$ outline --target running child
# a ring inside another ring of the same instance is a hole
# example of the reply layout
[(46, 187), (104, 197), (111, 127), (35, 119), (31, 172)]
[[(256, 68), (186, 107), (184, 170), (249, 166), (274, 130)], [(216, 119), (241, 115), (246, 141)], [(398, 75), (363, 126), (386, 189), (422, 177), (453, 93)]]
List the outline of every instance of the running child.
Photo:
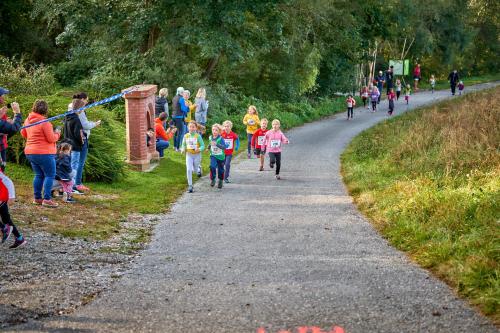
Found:
[(375, 86), (374, 85), (370, 95), (372, 106), (372, 112), (376, 112), (377, 107), (378, 99), (380, 95), (380, 93), (377, 87)]
[(56, 174), (55, 179), (58, 180), (61, 185), (63, 192), (63, 201), (68, 203), (72, 203), (77, 202), (72, 198), (73, 189), (74, 181), (73, 183), (74, 172), (71, 166), (71, 156), (72, 146), (68, 143), (61, 143), (58, 148), (57, 154), (56, 167)]
[(393, 88), (390, 88), (389, 92), (387, 95), (387, 96), (389, 103), (389, 109), (388, 114), (391, 116), (394, 110), (394, 101), (396, 97), (395, 93)]
[[(188, 133), (185, 134), (183, 138), (181, 151), (186, 154), (186, 169), (188, 185), (188, 192), (193, 194), (193, 185), (192, 174), (197, 171), (199, 166), (201, 162), (201, 153), (204, 149), (204, 143), (201, 134), (198, 133), (198, 129), (196, 121), (190, 121), (188, 125)], [(198, 177), (202, 176), (199, 172)]]
[(224, 140), (227, 147), (225, 150), (225, 162), (224, 179), (225, 183), (230, 183), (229, 177), (230, 173), (231, 162), (233, 155), (233, 151), (238, 151), (239, 149), (240, 143), (238, 135), (232, 132), (232, 128), (233, 124), (231, 121), (227, 120), (223, 122), (224, 129), (221, 135)]
[(434, 93), (436, 81), (434, 74), (433, 76), (432, 74), (429, 80), (429, 81), (431, 88), (432, 93)]
[(407, 106), (409, 103), (410, 96), (411, 94), (411, 88), (410, 84), (407, 84), (406, 88), (405, 89), (405, 99)]
[(465, 87), (463, 81), (459, 81), (458, 87), (459, 93), (459, 95), (461, 95)]
[(265, 135), (265, 141), (264, 146), (269, 155), (270, 161), (270, 168), (274, 168), (275, 163), (276, 165), (276, 179), (279, 180), (281, 179), (279, 174), (281, 166), (281, 150), (282, 144), (287, 144), (290, 142), (281, 131), (280, 128), (280, 121), (275, 118), (272, 122), (272, 129), (268, 131)]
[(11, 218), (8, 207), (9, 201), (15, 199), (15, 188), (13, 182), (2, 172), (0, 172), (0, 215), (1, 219), (0, 224), (0, 228), (2, 232), (2, 237), (1, 244), (5, 243), (9, 238), (12, 233), (15, 237), (15, 242), (8, 248), (15, 249), (25, 245), (26, 241), (22, 235), (18, 230), (14, 224)]
[(367, 86), (363, 86), (360, 92), (360, 95), (363, 102), (363, 106), (369, 109), (368, 102), (369, 94), (369, 90)]
[(347, 107), (347, 120), (349, 120), (349, 116), (352, 120), (353, 116), (353, 109), (356, 104), (356, 102), (352, 95), (348, 95), (348, 97), (346, 101)]
[(261, 128), (257, 130), (254, 134), (252, 138), (252, 142), (251, 146), (254, 148), (254, 152), (256, 156), (260, 159), (260, 166), (259, 171), (264, 171), (264, 167), (265, 153), (266, 152), (264, 142), (265, 144), (265, 135), (268, 131), (267, 129), (268, 121), (266, 118), (262, 118), (260, 123), (261, 127)]
[(217, 175), (219, 180), (218, 187), (220, 190), (223, 186), (224, 170), (225, 154), (225, 150), (227, 147), (224, 140), (220, 134), (221, 132), (221, 124), (214, 124), (212, 127), (212, 134), (209, 138), (210, 142), (210, 177), (211, 181), (210, 186), (215, 186)]
[(250, 160), (251, 156), (251, 143), (253, 134), (258, 130), (260, 123), (260, 122), (257, 110), (255, 106), (251, 104), (248, 108), (247, 113), (244, 117), (243, 122), (243, 124), (247, 126), (246, 130), (247, 132), (248, 145), (247, 146), (247, 156)]
[(402, 88), (402, 84), (400, 79), (397, 79), (396, 82), (396, 99), (399, 100), (401, 94)]

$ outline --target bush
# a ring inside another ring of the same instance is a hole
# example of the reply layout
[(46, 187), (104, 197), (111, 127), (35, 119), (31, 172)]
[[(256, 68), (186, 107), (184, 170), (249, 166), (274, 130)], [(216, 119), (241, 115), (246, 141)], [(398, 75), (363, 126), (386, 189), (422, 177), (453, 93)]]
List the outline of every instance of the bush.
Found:
[(55, 86), (55, 78), (46, 66), (41, 65), (39, 66), (28, 66), (21, 61), (19, 63), (4, 57), (0, 55), (0, 81), (3, 86), (12, 91), (12, 93), (17, 94), (42, 95), (51, 93)]

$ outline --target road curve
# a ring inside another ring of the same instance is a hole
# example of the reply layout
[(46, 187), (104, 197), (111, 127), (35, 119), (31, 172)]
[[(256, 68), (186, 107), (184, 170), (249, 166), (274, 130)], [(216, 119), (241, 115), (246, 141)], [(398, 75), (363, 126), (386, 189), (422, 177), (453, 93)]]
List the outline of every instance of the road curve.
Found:
[[(275, 180), (272, 171), (258, 172), (257, 160), (238, 159), (233, 167), (232, 183), (219, 190), (208, 187), (206, 178), (196, 184), (194, 194), (186, 194), (179, 199), (170, 213), (162, 216), (151, 243), (131, 269), (107, 292), (72, 315), (31, 322), (11, 329), (27, 332), (159, 332), (216, 333), (256, 332), (277, 333), (281, 329), (296, 333), (297, 327), (306, 326), (322, 328), (306, 332), (330, 332), (333, 326), (341, 327), (347, 332), (499, 332), (494, 326), (460, 299), (444, 284), (408, 260), (406, 255), (390, 247), (355, 207), (345, 188), (339, 172), (339, 156), (351, 139), (365, 129), (386, 118), (387, 103), (383, 101), (377, 114), (356, 108), (353, 121), (347, 121), (343, 114), (291, 130), (287, 134), (292, 143), (283, 150), (282, 181)], [(409, 108), (401, 101), (396, 104), (396, 114), (450, 97), (448, 90), (434, 93), (424, 92), (412, 96)], [(468, 91), (492, 87), (494, 83), (467, 87)]]

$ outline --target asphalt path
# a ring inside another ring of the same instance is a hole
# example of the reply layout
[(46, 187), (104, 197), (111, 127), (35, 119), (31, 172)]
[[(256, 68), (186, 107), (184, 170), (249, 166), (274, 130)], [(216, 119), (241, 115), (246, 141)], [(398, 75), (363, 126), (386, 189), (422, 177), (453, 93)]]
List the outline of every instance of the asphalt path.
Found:
[[(291, 130), (286, 134), (292, 143), (284, 148), (282, 166), (282, 180), (277, 180), (267, 164), (265, 172), (259, 172), (257, 159), (237, 158), (232, 169), (232, 183), (220, 190), (209, 187), (207, 177), (195, 184), (195, 193), (182, 195), (169, 214), (161, 216), (150, 245), (129, 271), (112, 288), (90, 304), (69, 315), (31, 322), (11, 329), (30, 332), (179, 332), (228, 333), (243, 332), (276, 333), (281, 330), (292, 332), (331, 332), (334, 325), (348, 332), (499, 332), (496, 328), (452, 292), (448, 286), (411, 262), (406, 256), (389, 245), (355, 207), (341, 179), (339, 156), (351, 139), (362, 131), (387, 118), (387, 101), (382, 101), (376, 114), (359, 107), (355, 109), (354, 119), (347, 121), (345, 113)], [(405, 106), (403, 99), (396, 103), (395, 115), (451, 97), (448, 90), (434, 93), (422, 92), (411, 96), (410, 106)], [(470, 91), (490, 87), (495, 84), (484, 84), (466, 88)], [(309, 325), (309, 331), (297, 329)]]

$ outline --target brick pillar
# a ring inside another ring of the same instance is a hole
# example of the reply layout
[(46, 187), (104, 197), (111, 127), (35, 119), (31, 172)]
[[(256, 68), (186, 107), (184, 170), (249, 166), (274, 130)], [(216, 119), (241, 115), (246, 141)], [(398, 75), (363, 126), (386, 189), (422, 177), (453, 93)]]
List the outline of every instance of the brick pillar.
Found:
[(156, 149), (156, 139), (152, 138), (150, 147), (147, 147), (146, 138), (148, 127), (154, 128), (155, 102), (155, 96), (157, 89), (157, 85), (138, 85), (139, 88), (125, 95), (126, 103), (126, 116), (127, 162), (136, 168), (141, 171), (149, 170), (151, 161), (159, 160), (159, 155)]

